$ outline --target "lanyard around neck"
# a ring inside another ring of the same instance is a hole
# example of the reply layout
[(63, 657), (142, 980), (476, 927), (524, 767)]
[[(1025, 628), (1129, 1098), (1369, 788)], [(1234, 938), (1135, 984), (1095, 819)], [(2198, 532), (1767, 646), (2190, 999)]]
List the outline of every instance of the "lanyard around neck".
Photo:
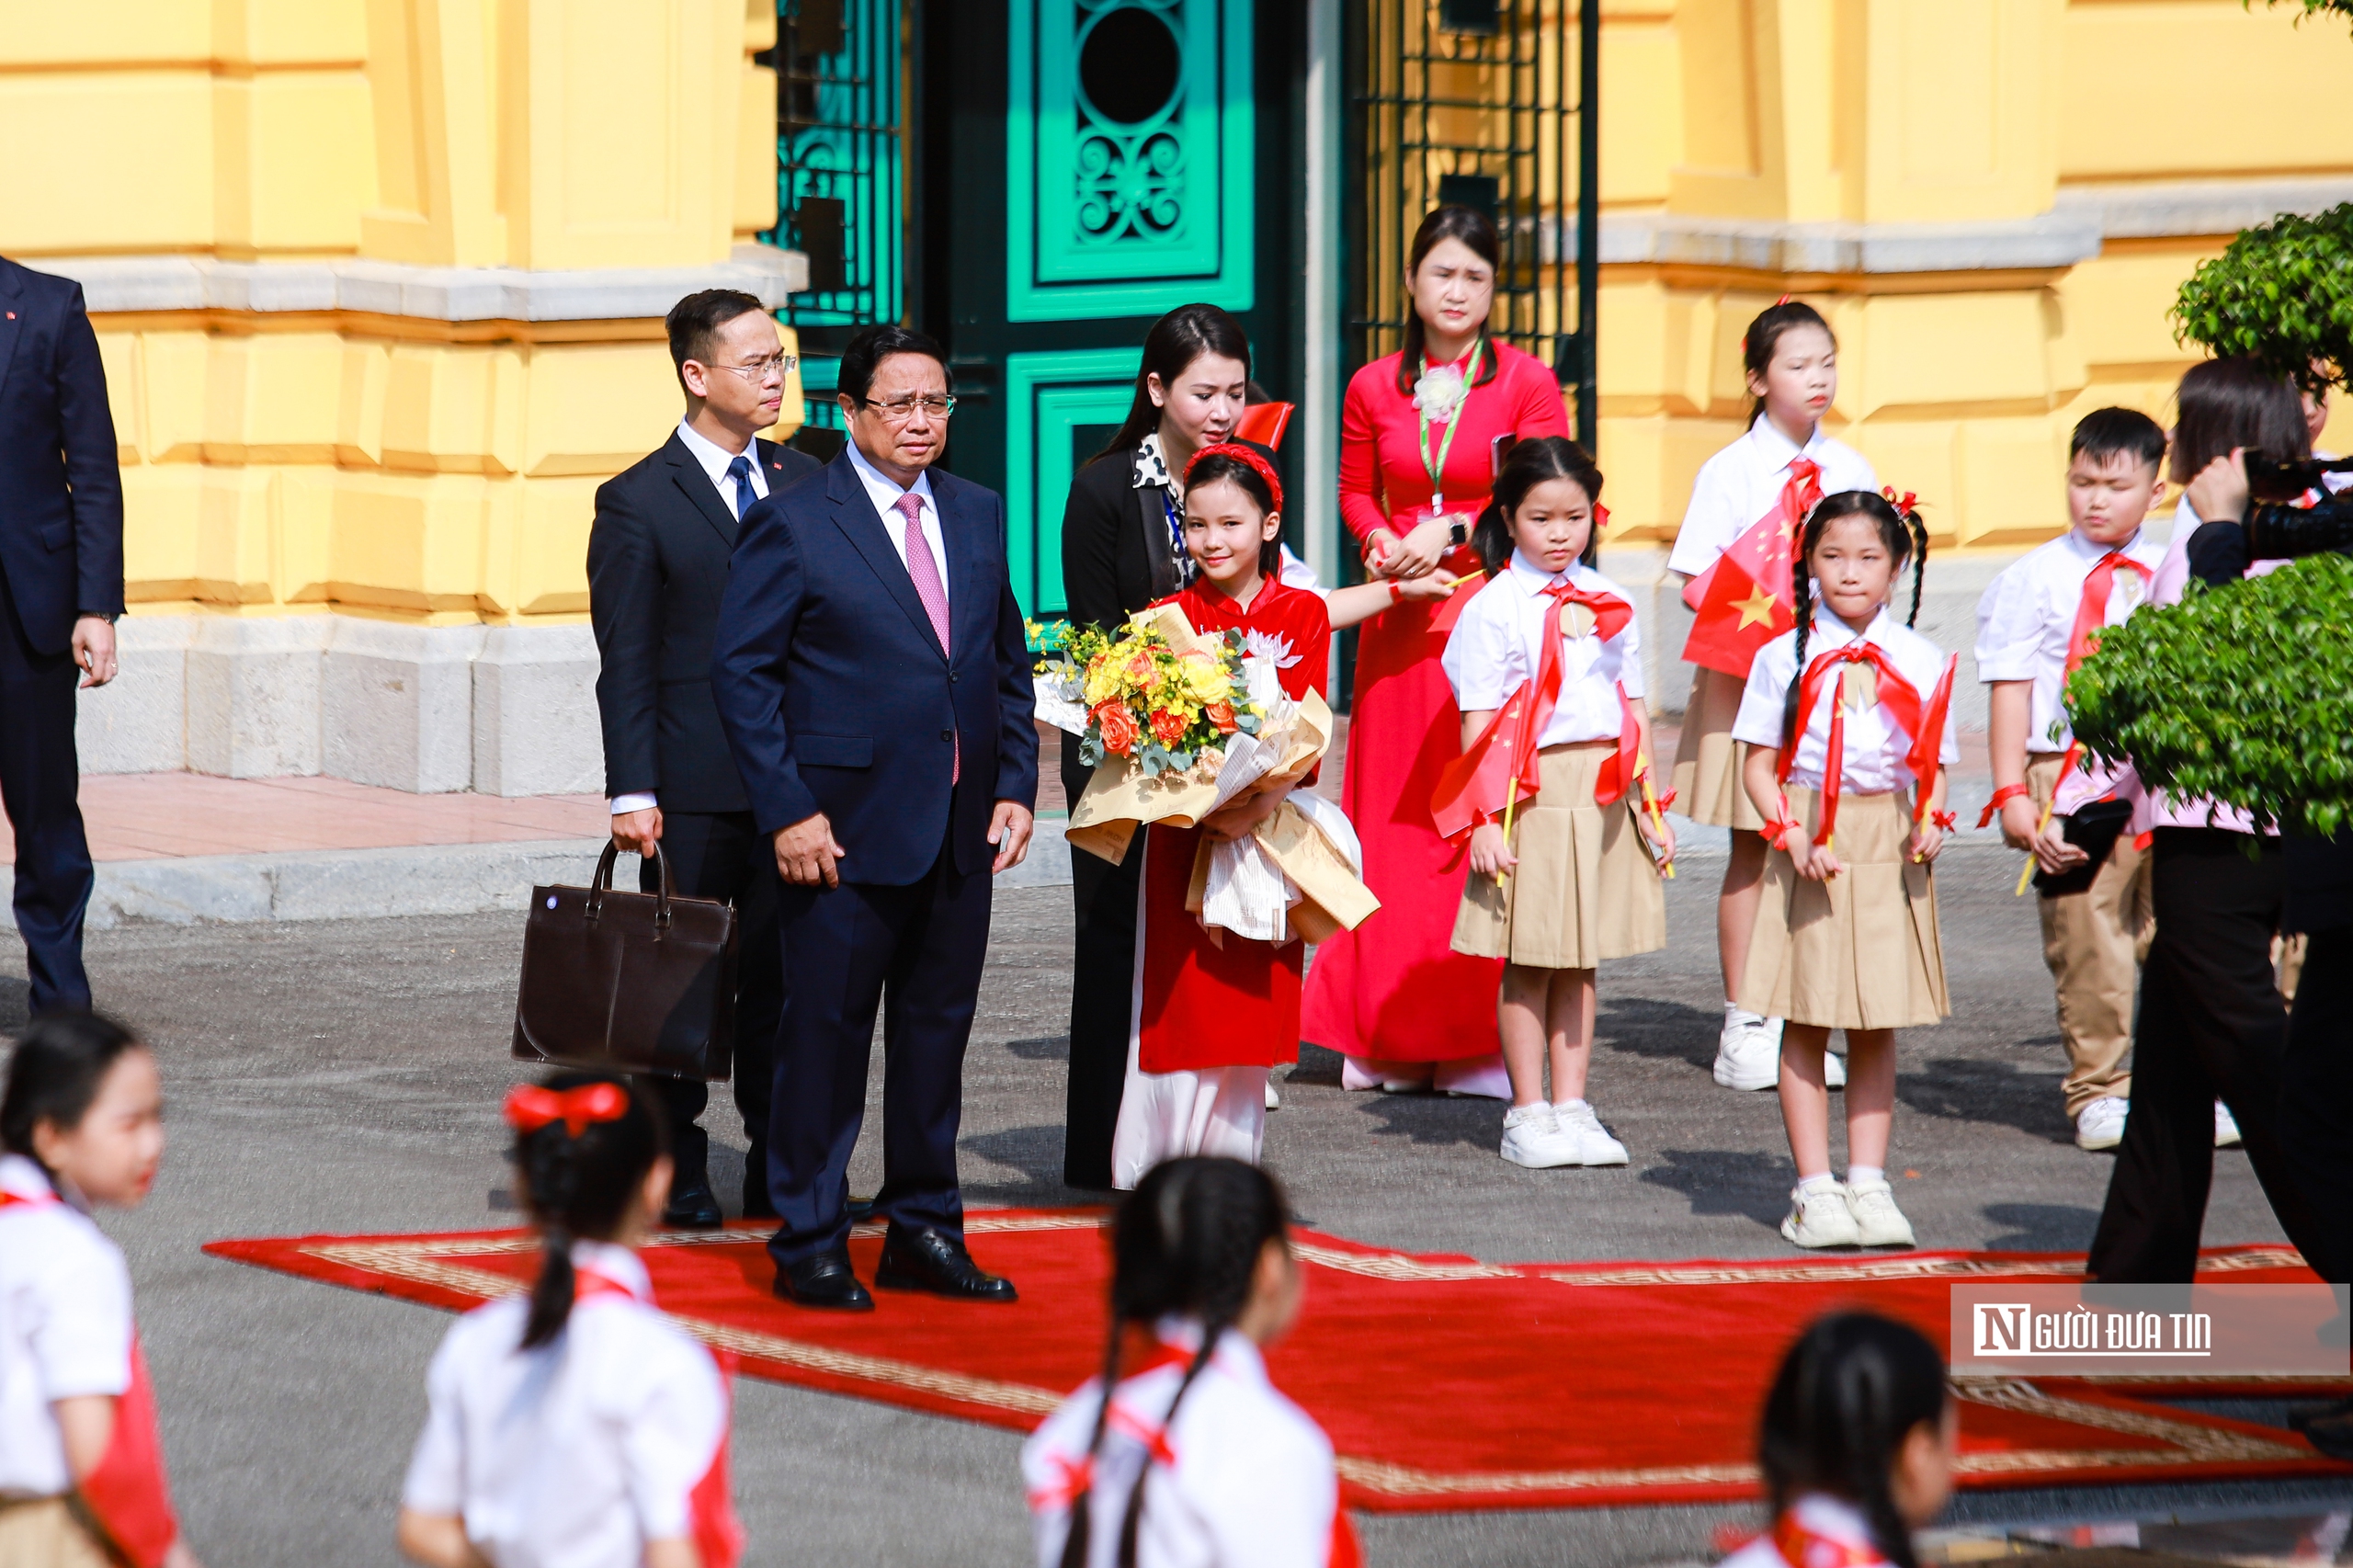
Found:
[[(1418, 446), (1431, 486), (1433, 517), (1441, 514), (1442, 474), (1455, 438), (1463, 424), (1468, 400), (1473, 389), (1483, 354), (1483, 339), (1473, 344), (1463, 377), (1463, 390), (1451, 413), (1444, 437), (1433, 454), (1431, 445), (1431, 418), (1427, 409), (1418, 410)], [(1430, 368), (1426, 355), (1421, 359), (1422, 375), (1427, 378)]]

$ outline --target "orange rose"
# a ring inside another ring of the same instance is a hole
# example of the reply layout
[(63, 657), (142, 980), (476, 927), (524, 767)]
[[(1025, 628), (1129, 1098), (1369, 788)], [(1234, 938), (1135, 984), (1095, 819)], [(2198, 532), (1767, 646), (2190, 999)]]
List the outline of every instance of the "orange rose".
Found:
[(1139, 727), (1132, 714), (1121, 703), (1106, 702), (1094, 710), (1106, 749), (1114, 755), (1128, 756), (1132, 754), (1140, 734)]
[(1155, 669), (1154, 662), (1148, 653), (1139, 652), (1131, 657), (1127, 666), (1127, 676), (1131, 683), (1140, 687), (1148, 686), (1154, 678)]
[(1221, 734), (1233, 733), (1237, 727), (1234, 710), (1230, 703), (1219, 702), (1208, 705), (1204, 710), (1204, 716)]
[(1165, 709), (1156, 710), (1151, 716), (1151, 727), (1155, 736), (1164, 746), (1174, 747), (1183, 739), (1188, 726), (1186, 719), (1180, 714)]

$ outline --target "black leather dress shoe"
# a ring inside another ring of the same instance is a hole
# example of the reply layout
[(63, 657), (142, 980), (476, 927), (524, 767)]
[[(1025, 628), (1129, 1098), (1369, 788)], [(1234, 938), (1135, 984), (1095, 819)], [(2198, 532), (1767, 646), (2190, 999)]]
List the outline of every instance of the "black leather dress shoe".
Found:
[(723, 1214), (716, 1196), (706, 1178), (699, 1178), (687, 1184), (675, 1184), (664, 1211), (663, 1221), (666, 1227), (699, 1230), (718, 1229), (723, 1224)]
[(875, 1277), (877, 1288), (926, 1290), (955, 1299), (1009, 1303), (1018, 1299), (1011, 1280), (983, 1272), (973, 1262), (962, 1243), (931, 1228), (910, 1233), (892, 1228), (887, 1235)]
[(779, 1298), (803, 1307), (861, 1312), (874, 1311), (874, 1299), (854, 1275), (846, 1252), (824, 1253), (791, 1265), (779, 1273), (773, 1291)]

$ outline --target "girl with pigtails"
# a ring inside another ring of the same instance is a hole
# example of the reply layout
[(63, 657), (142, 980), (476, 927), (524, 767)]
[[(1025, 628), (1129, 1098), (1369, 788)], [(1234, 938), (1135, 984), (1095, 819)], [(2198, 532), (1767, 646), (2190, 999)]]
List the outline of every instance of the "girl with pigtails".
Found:
[(1302, 1276), (1288, 1236), (1286, 1199), (1272, 1176), (1233, 1158), (1187, 1156), (1157, 1165), (1122, 1202), (1112, 1225), (1111, 1321), (1102, 1375), (1083, 1386), (1025, 1443), (1021, 1458), (1040, 1568), (1357, 1568), (1362, 1558), (1339, 1500), (1333, 1449), (1317, 1424), (1270, 1383), (1262, 1353), (1289, 1328), (1301, 1305)]
[(404, 1482), (398, 1541), (411, 1560), (443, 1568), (733, 1568), (744, 1546), (728, 1482), (729, 1396), (725, 1377), (709, 1351), (660, 1312), (636, 1251), (664, 1212), (672, 1176), (664, 1119), (634, 1080), (567, 1071), (512, 1091), (506, 1103), (520, 1195), (540, 1236), (542, 1264), (529, 1295), (503, 1298), (467, 1313), (449, 1332), (428, 1371), (428, 1418)]
[[(1915, 630), (1927, 538), (1911, 502), (1853, 490), (1827, 496), (1810, 511), (1800, 536), (1795, 627), (1758, 651), (1731, 733), (1747, 746), (1743, 779), (1769, 851), (1738, 1003), (1745, 1009), (1785, 1019), (1778, 1089), (1799, 1180), (1781, 1234), (1802, 1247), (1915, 1244), (1885, 1176), (1895, 1085), (1894, 1030), (1940, 1022), (1949, 1007), (1930, 870), (1953, 817), (1944, 807), (1944, 767), (1959, 759), (1946, 722), (1955, 663)], [(1824, 1057), (1832, 1030), (1844, 1030), (1849, 1050), (1846, 1094), (1849, 1169), (1844, 1185), (1832, 1177)], [(1898, 624), (1888, 603), (1906, 561), (1914, 566), (1909, 612)]]

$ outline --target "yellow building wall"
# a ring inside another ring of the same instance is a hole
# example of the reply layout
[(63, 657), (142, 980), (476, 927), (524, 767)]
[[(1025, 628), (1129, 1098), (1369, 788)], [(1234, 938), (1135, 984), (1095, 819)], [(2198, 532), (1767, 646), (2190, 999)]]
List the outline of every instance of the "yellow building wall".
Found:
[[(233, 263), (392, 263), (409, 268), (696, 270), (718, 266), (775, 222), (774, 74), (751, 60), (776, 41), (770, 0), (118, 0), (107, 6), (0, 1), (0, 251), (37, 268), (92, 256)], [(339, 611), (429, 625), (561, 623), (585, 611), (585, 550), (595, 485), (660, 444), (680, 408), (657, 310), (618, 319), (455, 322), (346, 310), (207, 308), (94, 312), (117, 420), (126, 495), (128, 597), (135, 613)], [(802, 418), (796, 377), (779, 430)]]
[[(2353, 117), (2299, 112), (2286, 119), (2210, 106), (2328, 104), (2353, 69), (2353, 45), (2341, 31), (2231, 0), (1604, 0), (1604, 256), (1612, 222), (1837, 226), (1860, 233), (1883, 226), (2029, 223), (2096, 190), (2155, 197), (2173, 185), (2353, 178)], [(1747, 407), (1739, 346), (1746, 322), (1785, 292), (1817, 304), (1840, 337), (1841, 386), (1826, 426), (1867, 454), (1888, 483), (1918, 492), (1938, 544), (2017, 548), (2065, 527), (2061, 476), (2072, 424), (2093, 406), (2125, 403), (2169, 423), (2174, 383), (2202, 351), (2175, 344), (2166, 312), (2182, 280), (2230, 238), (2222, 232), (2105, 239), (2077, 262), (2007, 269), (1814, 274), (1650, 262), (1604, 265), (1599, 327), (1600, 451), (1618, 541), (1671, 539), (1700, 462), (1743, 429)], [(2353, 446), (2353, 418), (2340, 399), (2328, 439)]]

